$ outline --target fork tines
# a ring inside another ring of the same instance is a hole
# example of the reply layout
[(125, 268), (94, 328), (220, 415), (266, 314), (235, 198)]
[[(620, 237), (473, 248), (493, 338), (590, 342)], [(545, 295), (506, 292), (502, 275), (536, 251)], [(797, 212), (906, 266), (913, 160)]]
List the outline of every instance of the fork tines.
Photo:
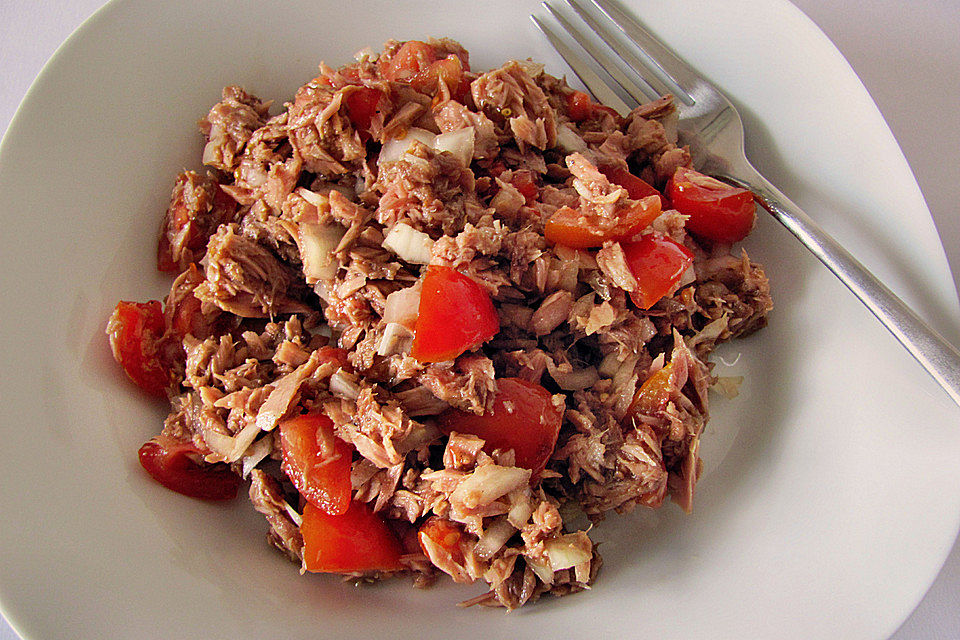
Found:
[[(562, 28), (635, 104), (640, 104), (671, 93), (687, 106), (695, 104), (690, 92), (698, 81), (683, 62), (664, 45), (633, 19), (608, 0), (546, 0), (542, 5)], [(564, 41), (549, 25), (532, 15), (533, 21), (588, 89), (598, 100), (624, 113), (631, 108), (591, 67), (587, 61)], [(563, 4), (578, 17), (578, 26), (564, 15)], [(610, 52), (616, 52), (619, 63)]]

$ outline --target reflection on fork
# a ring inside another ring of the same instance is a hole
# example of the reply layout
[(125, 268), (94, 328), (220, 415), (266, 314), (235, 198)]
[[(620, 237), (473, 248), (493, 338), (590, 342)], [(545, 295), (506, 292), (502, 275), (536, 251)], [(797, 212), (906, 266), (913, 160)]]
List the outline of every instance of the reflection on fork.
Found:
[[(671, 93), (677, 98), (679, 113), (678, 131), (682, 143), (688, 144), (697, 170), (753, 191), (758, 202), (792, 233), (857, 296), (960, 406), (960, 353), (862, 265), (853, 256), (752, 166), (745, 155), (743, 124), (735, 107), (723, 94), (630, 16), (609, 0), (549, 0), (542, 5), (558, 25), (580, 47), (574, 48), (547, 22), (531, 14), (531, 18), (596, 99), (626, 114), (632, 107)], [(609, 80), (604, 80), (586, 58), (591, 59)]]

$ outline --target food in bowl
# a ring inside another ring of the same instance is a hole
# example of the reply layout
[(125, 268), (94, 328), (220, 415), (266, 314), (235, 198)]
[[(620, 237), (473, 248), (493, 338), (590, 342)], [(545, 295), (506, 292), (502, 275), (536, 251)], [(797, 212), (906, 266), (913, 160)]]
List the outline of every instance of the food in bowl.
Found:
[(266, 516), (269, 541), (304, 570), (375, 579), (407, 573), (422, 587), (444, 573), (460, 583), (484, 582), (488, 589), (467, 603), (518, 607), (548, 593), (564, 596), (592, 584), (602, 561), (587, 531), (569, 525), (579, 513), (598, 523), (607, 512), (660, 507), (668, 498), (689, 512), (700, 470), (699, 443), (709, 412), (708, 390), (717, 382), (707, 358), (717, 344), (762, 328), (773, 303), (763, 268), (734, 246), (750, 233), (756, 213), (752, 194), (694, 171), (688, 149), (677, 145), (676, 110), (670, 95), (620, 115), (528, 61), (511, 61), (486, 72), (472, 71), (467, 51), (451, 39), (386, 43), (379, 54), (367, 48), (339, 70), (326, 65), (280, 110), (239, 87), (229, 86), (201, 122), (204, 170), (179, 174), (161, 228), (156, 264), (174, 280), (165, 301), (119, 302), (106, 328), (114, 355), (133, 381), (172, 407), (160, 433), (140, 448), (140, 463), (161, 485), (197, 499), (231, 499), (245, 486), (255, 509)]

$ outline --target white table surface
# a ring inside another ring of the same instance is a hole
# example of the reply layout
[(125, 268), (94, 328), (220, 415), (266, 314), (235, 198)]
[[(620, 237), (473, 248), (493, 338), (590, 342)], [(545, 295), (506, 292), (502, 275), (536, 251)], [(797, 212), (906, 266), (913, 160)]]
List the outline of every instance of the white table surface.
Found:
[[(792, 0), (826, 32), (854, 68), (884, 115), (914, 172), (944, 244), (955, 284), (960, 281), (960, 128), (960, 0), (861, 0), (855, 3), (832, 0)], [(0, 133), (5, 131), (18, 105), (44, 63), (79, 24), (105, 3), (101, 0), (0, 0)], [(956, 544), (937, 579), (916, 610), (893, 637), (897, 640), (924, 640), (960, 638), (960, 544)], [(18, 635), (0, 618), (0, 640), (18, 640)]]

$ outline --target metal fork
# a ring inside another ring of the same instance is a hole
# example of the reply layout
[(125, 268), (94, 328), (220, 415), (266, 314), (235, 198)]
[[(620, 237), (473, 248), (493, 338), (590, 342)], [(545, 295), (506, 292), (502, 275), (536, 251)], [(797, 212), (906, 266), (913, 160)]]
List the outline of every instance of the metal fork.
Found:
[[(585, 7), (580, 0), (563, 0), (579, 17), (587, 28), (575, 25), (546, 1), (542, 4), (574, 41), (639, 104), (669, 93), (675, 95), (679, 103), (679, 133), (683, 142), (689, 145), (696, 169), (732, 184), (750, 189), (758, 202), (792, 233), (855, 294), (960, 406), (960, 353), (806, 214), (758, 172), (745, 157), (743, 124), (737, 110), (725, 96), (634, 20), (608, 0), (589, 0), (604, 16), (599, 17)], [(625, 114), (631, 108), (555, 31), (534, 15), (531, 19), (599, 101)], [(631, 80), (613, 59), (611, 50), (646, 84)], [(636, 54), (618, 43), (616, 28), (646, 56)], [(598, 47), (588, 32), (592, 32), (607, 45)]]

